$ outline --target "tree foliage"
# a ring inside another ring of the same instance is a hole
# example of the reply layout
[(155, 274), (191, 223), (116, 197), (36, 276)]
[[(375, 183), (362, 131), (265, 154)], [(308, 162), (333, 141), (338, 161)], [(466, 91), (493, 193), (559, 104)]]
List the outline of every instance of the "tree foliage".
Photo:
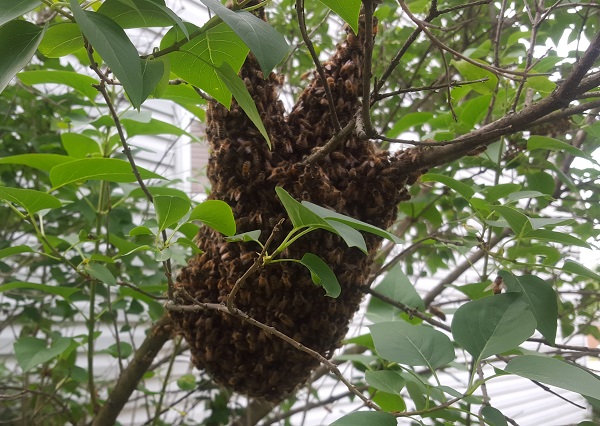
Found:
[[(578, 393), (598, 408), (600, 380), (578, 360), (600, 357), (600, 350), (569, 342), (582, 336), (598, 338), (599, 273), (596, 266), (580, 261), (580, 252), (597, 248), (599, 208), (598, 165), (600, 90), (600, 10), (594, 2), (386, 1), (236, 1), (228, 9), (216, 0), (200, 0), (213, 14), (205, 22), (189, 22), (162, 0), (110, 0), (91, 2), (39, 0), (19, 0), (0, 4), (0, 202), (1, 335), (12, 340), (13, 361), (0, 366), (0, 419), (17, 424), (113, 424), (125, 405), (136, 398), (152, 424), (270, 424), (325, 404), (360, 399), (367, 410), (345, 415), (330, 424), (392, 425), (404, 417), (425, 424), (503, 424), (514, 421), (494, 407), (485, 386), (506, 373)], [(271, 148), (268, 118), (261, 115), (239, 71), (251, 51), (265, 76), (274, 70), (285, 74), (284, 99), (295, 99), (307, 84), (324, 76), (320, 61), (335, 53), (339, 33), (359, 31), (361, 19), (367, 22), (359, 112), (346, 122), (338, 121), (327, 83), (321, 85), (334, 135), (314, 149), (309, 161), (320, 162), (351, 137), (373, 142), (379, 149), (404, 152), (409, 170), (429, 169), (409, 190), (412, 199), (399, 203), (396, 222), (387, 230), (293, 197), (281, 187), (276, 190), (292, 227), (278, 247), (260, 230), (238, 233), (230, 205), (220, 200), (194, 201), (174, 181), (143, 167), (129, 141), (134, 135), (187, 135), (176, 126), (136, 113), (149, 98), (174, 102), (203, 122), (207, 103), (238, 104)], [(364, 315), (370, 323), (365, 335), (348, 339), (331, 360), (236, 308), (233, 297), (250, 274), (280, 261), (304, 265), (325, 297), (338, 297), (343, 290), (329, 265), (311, 252), (298, 259), (285, 257), (286, 249), (307, 233), (319, 230), (336, 234), (347, 246), (368, 253), (365, 238), (387, 238), (377, 253), (364, 290), (368, 297)], [(172, 365), (188, 349), (184, 340), (175, 336), (165, 309), (205, 309), (235, 316), (314, 357), (322, 364), (305, 387), (276, 404), (255, 400), (238, 400), (203, 373), (176, 375)], [(203, 249), (194, 243), (200, 224), (223, 234), (231, 244), (253, 244), (261, 250), (223, 303), (178, 307), (173, 291), (177, 268)], [(327, 400), (310, 385), (328, 372), (349, 389)], [(135, 47), (129, 29), (161, 28), (157, 46)], [(454, 389), (444, 382), (444, 371), (457, 365), (469, 373), (464, 387)], [(95, 361), (105, 354), (114, 358), (119, 374), (98, 370)], [(182, 411), (204, 403), (204, 418), (188, 419)], [(85, 333), (74, 336), (64, 324), (85, 324)], [(340, 363), (352, 363), (356, 373), (350, 377), (340, 372)], [(255, 12), (265, 5), (269, 20), (261, 20)], [(146, 332), (142, 343), (133, 339), (136, 329)], [(153, 380), (161, 385), (154, 391), (145, 386)]]

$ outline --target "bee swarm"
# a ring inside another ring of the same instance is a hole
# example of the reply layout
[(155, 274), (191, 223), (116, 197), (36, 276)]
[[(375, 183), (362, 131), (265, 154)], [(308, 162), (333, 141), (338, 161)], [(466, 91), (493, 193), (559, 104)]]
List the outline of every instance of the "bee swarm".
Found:
[[(232, 207), (239, 233), (260, 229), (265, 239), (280, 219), (287, 216), (273, 188), (280, 185), (296, 199), (309, 201), (382, 228), (390, 227), (396, 216), (398, 203), (409, 198), (406, 185), (414, 183), (419, 173), (408, 172), (409, 156), (403, 153), (394, 155), (376, 150), (371, 142), (359, 139), (353, 134), (317, 164), (304, 164), (303, 160), (334, 136), (324, 87), (316, 71), (291, 112), (286, 117), (278, 92), (283, 80), (274, 74), (264, 77), (255, 59), (250, 55), (239, 73), (253, 98), (273, 144), (272, 150), (236, 102), (229, 110), (215, 103), (210, 104), (207, 116), (207, 136), (212, 150), (207, 173), (212, 185), (211, 199), (223, 200)], [(324, 231), (314, 231), (302, 237), (283, 253), (283, 257), (299, 259), (306, 253), (316, 254), (331, 267), (343, 289), (337, 300), (324, 295), (324, 290), (313, 283), (308, 269), (293, 262), (278, 263), (266, 266), (247, 280), (236, 295), (235, 306), (260, 322), (273, 327), (326, 357), (330, 357), (347, 332), (349, 322), (359, 306), (373, 256), (381, 241), (379, 237), (365, 235), (369, 256), (354, 248), (348, 248), (340, 238)], [(171, 317), (191, 347), (193, 365), (208, 372), (216, 382), (249, 396), (279, 401), (307, 379), (318, 361), (275, 336), (226, 313), (209, 310), (196, 312), (170, 312)], [(186, 292), (200, 302), (224, 303), (235, 282), (254, 262), (258, 246), (254, 243), (226, 243), (222, 235), (207, 227), (201, 227), (197, 241), (204, 253), (191, 259), (179, 274), (174, 294)], [(339, 121), (343, 127), (352, 119), (360, 105), (359, 96), (362, 86), (364, 31), (356, 35), (348, 28), (345, 41), (338, 45), (332, 58), (323, 64), (327, 84), (332, 92)], [(270, 247), (276, 247), (291, 228), (288, 219)], [(180, 295), (175, 302), (188, 305), (193, 303)]]

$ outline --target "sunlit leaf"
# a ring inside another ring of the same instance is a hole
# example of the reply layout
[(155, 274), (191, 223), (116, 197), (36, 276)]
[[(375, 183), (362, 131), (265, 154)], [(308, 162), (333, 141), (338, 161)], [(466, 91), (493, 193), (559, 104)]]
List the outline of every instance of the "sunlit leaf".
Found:
[(0, 187), (0, 199), (17, 204), (25, 209), (30, 215), (44, 209), (52, 209), (61, 207), (62, 205), (61, 201), (55, 197), (49, 194), (43, 192), (30, 189), (25, 189), (5, 187)]
[(361, 4), (361, 0), (319, 0), (342, 18), (353, 30), (357, 35), (358, 31), (358, 21), (360, 10)]
[(231, 207), (226, 203), (220, 200), (207, 200), (195, 207), (190, 214), (189, 220), (199, 220), (208, 226), (227, 236), (233, 236), (236, 232), (236, 226), (235, 221)]

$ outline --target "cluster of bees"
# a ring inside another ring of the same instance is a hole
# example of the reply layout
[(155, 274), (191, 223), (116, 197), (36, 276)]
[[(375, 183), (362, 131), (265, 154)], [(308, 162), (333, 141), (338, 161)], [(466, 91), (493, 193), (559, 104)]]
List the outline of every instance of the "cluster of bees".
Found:
[[(348, 28), (345, 40), (337, 46), (335, 54), (323, 66), (326, 76), (323, 83), (316, 71), (291, 112), (286, 116), (278, 94), (283, 78), (274, 74), (264, 77), (255, 58), (249, 55), (240, 74), (253, 98), (273, 144), (271, 151), (256, 128), (235, 101), (229, 111), (216, 103), (210, 104), (207, 116), (207, 134), (211, 152), (207, 173), (212, 185), (211, 199), (223, 200), (232, 207), (239, 233), (260, 229), (263, 242), (270, 234), (274, 227), (286, 214), (274, 190), (279, 185), (299, 200), (306, 200), (383, 228), (390, 227), (397, 214), (397, 203), (409, 198), (406, 186), (417, 180), (418, 172), (407, 172), (407, 155), (377, 151), (371, 142), (352, 136), (316, 164), (305, 164), (303, 160), (326, 143), (334, 134), (324, 83), (328, 86), (333, 96), (337, 116), (342, 126), (352, 119), (360, 104), (359, 96), (362, 90), (364, 30), (355, 34)], [(349, 322), (359, 306), (374, 253), (382, 241), (373, 235), (365, 235), (369, 255), (347, 247), (339, 237), (324, 231), (316, 231), (301, 237), (281, 257), (299, 259), (306, 253), (316, 254), (331, 267), (342, 287), (341, 295), (335, 299), (325, 296), (322, 288), (313, 284), (309, 271), (298, 263), (287, 262), (268, 265), (249, 278), (236, 295), (235, 306), (257, 320), (273, 327), (326, 357), (331, 355), (347, 332)], [(172, 312), (171, 316), (191, 347), (193, 365), (208, 372), (216, 382), (249, 396), (279, 401), (305, 381), (318, 361), (275, 336), (226, 313), (204, 310), (199, 312)], [(255, 243), (227, 243), (219, 233), (202, 226), (197, 241), (204, 253), (191, 259), (181, 272), (176, 283), (176, 294), (188, 294), (201, 302), (224, 303), (236, 281), (251, 265), (259, 248)], [(274, 238), (271, 248), (276, 247), (291, 228), (289, 220)], [(192, 304), (186, 297), (178, 297), (177, 303)]]

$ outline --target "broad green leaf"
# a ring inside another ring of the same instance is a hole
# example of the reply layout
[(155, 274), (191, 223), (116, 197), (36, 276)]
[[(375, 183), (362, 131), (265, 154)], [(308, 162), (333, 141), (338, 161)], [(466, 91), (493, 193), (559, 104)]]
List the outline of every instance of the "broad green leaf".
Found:
[(310, 270), (312, 281), (316, 284), (321, 286), (325, 289), (326, 295), (333, 298), (337, 298), (341, 292), (341, 287), (335, 275), (329, 266), (319, 257), (311, 253), (306, 253), (299, 262), (305, 266)]
[(235, 221), (231, 207), (223, 201), (219, 200), (207, 200), (195, 207), (190, 214), (189, 220), (199, 220), (208, 226), (229, 237), (234, 236), (236, 232), (236, 226)]
[(62, 133), (61, 138), (62, 144), (69, 155), (73, 158), (83, 158), (94, 155), (101, 155), (101, 150), (99, 144), (93, 139), (78, 133)]
[(191, 248), (193, 253), (194, 254), (203, 253), (203, 252), (197, 245), (194, 241), (184, 237), (179, 237), (176, 241), (176, 243), (182, 246)]
[(537, 135), (531, 135), (527, 142), (527, 150), (532, 151), (539, 149), (543, 149), (553, 151), (564, 151), (576, 157), (579, 157), (591, 160), (591, 157), (583, 152), (579, 149), (575, 147), (568, 143), (550, 137)]
[[(50, 179), (54, 188), (55, 189), (71, 183), (79, 182), (87, 180), (102, 180), (112, 182), (135, 182), (137, 181), (129, 162), (123, 160), (112, 158), (87, 158), (73, 161), (55, 166), (50, 172)], [(161, 176), (144, 168), (137, 166), (141, 179), (166, 179)]]
[(570, 234), (543, 229), (539, 229), (530, 232), (525, 236), (532, 238), (560, 243), (566, 246), (577, 246), (590, 249), (590, 245), (584, 241)]
[(154, 196), (154, 205), (157, 216), (157, 220), (160, 232), (174, 224), (187, 214), (191, 206), (190, 201), (177, 196), (164, 195)]
[[(171, 71), (182, 79), (206, 92), (225, 106), (229, 107), (231, 100), (231, 93), (217, 73), (216, 66), (224, 62), (228, 62), (237, 75), (246, 57), (249, 50), (240, 38), (224, 22), (207, 30), (183, 45), (180, 49), (168, 54), (171, 65)], [(186, 37), (179, 28), (172, 28), (163, 38), (160, 45), (162, 50)], [(197, 27), (187, 23), (188, 31), (198, 31)]]
[(147, 122), (126, 118), (122, 118), (121, 122), (127, 133), (128, 138), (139, 135), (151, 135), (170, 134), (178, 136), (186, 135), (191, 136), (189, 133), (177, 126), (157, 119), (151, 119)]
[(333, 221), (327, 221), (328, 225), (334, 229), (339, 236), (341, 236), (344, 241), (348, 247), (356, 247), (362, 251), (363, 253), (368, 254), (366, 243), (363, 236), (357, 231), (353, 228), (341, 222)]
[(133, 348), (130, 343), (125, 342), (121, 342), (118, 344), (114, 344), (105, 349), (100, 351), (102, 353), (106, 353), (116, 358), (127, 359), (133, 352)]
[(304, 201), (300, 204), (309, 210), (319, 217), (325, 220), (329, 223), (331, 221), (337, 221), (345, 224), (357, 230), (364, 231), (381, 237), (389, 240), (397, 244), (403, 241), (391, 233), (362, 221), (353, 218), (333, 211), (306, 201)]
[(272, 147), (271, 142), (257, 109), (256, 105), (249, 92), (243, 80), (239, 77), (230, 64), (226, 62), (222, 62), (215, 70), (221, 80), (226, 86), (240, 106), (265, 139), (270, 149)]
[(380, 411), (359, 411), (344, 416), (330, 424), (330, 426), (397, 426), (397, 419), (391, 414)]
[(413, 366), (426, 366), (434, 370), (451, 362), (455, 356), (452, 343), (446, 335), (428, 326), (410, 324), (400, 321), (394, 321), (369, 325), (377, 353), (384, 359), (402, 364)]
[(530, 173), (526, 175), (527, 185), (528, 189), (538, 191), (548, 195), (552, 195), (555, 189), (555, 185), (554, 178), (550, 174), (546, 172), (541, 171), (534, 173)]
[(194, 390), (197, 386), (196, 379), (196, 375), (194, 374), (184, 374), (177, 379), (177, 385), (181, 390), (188, 391)]
[(8, 1), (6, 0), (0, 3), (0, 26), (1, 26), (14, 19), (19, 17), (24, 14), (30, 11), (43, 3), (39, 0), (12, 0)]
[(206, 101), (200, 97), (198, 93), (189, 85), (179, 84), (181, 85), (167, 85), (165, 92), (160, 95), (160, 99), (167, 99), (176, 103), (189, 111), (202, 121), (205, 120), (206, 113), (204, 108), (200, 107), (200, 105), (205, 105)]
[(276, 187), (275, 190), (289, 217), (294, 227), (297, 228), (309, 226), (314, 226), (326, 229), (331, 228), (325, 220), (304, 205), (293, 198), (286, 190), (281, 187)]
[(484, 188), (481, 192), (484, 194), (485, 200), (490, 203), (494, 203), (502, 198), (506, 198), (511, 194), (521, 189), (521, 185), (513, 183), (508, 183), (504, 184), (500, 184)]
[(540, 228), (549, 227), (553, 227), (561, 225), (566, 225), (571, 224), (575, 222), (575, 220), (571, 218), (548, 218), (544, 217), (540, 218), (533, 218), (529, 217), (528, 219), (531, 224), (533, 229), (536, 230)]
[(537, 324), (537, 328), (540, 332), (550, 343), (554, 344), (556, 336), (558, 311), (557, 295), (551, 285), (538, 277), (531, 275), (516, 276), (507, 271), (500, 271), (499, 274), (502, 278), (509, 292), (521, 293), (524, 300), (535, 317)]
[(143, 83), (142, 102), (146, 100), (154, 91), (165, 73), (165, 62), (162, 60), (141, 59), (141, 68)]
[(129, 235), (131, 236), (148, 235), (155, 235), (155, 233), (149, 228), (145, 226), (136, 226), (129, 231)]
[(112, 273), (105, 266), (98, 263), (89, 263), (85, 268), (87, 273), (94, 278), (106, 284), (114, 286), (117, 284), (115, 279)]
[(0, 259), (10, 256), (24, 253), (33, 252), (32, 248), (26, 245), (19, 245), (17, 246), (9, 247), (2, 249), (0, 249)]
[(259, 243), (260, 243), (259, 239), (261, 232), (260, 230), (254, 230), (247, 232), (243, 233), (234, 235), (226, 238), (226, 241), (231, 242), (249, 242), (253, 241)]
[(447, 176), (434, 173), (427, 173), (420, 178), (424, 182), (434, 181), (439, 182), (449, 187), (458, 193), (464, 198), (468, 200), (475, 194), (475, 190), (471, 186)]
[(84, 11), (79, 5), (77, 0), (70, 0), (70, 5), (74, 16), (80, 27), (81, 31), (118, 79), (123, 86), (132, 104), (137, 109), (143, 101), (143, 81), (140, 62), (137, 50), (121, 27), (108, 17), (99, 13)]
[(22, 20), (13, 20), (0, 27), (0, 94), (5, 88), (17, 72), (21, 71), (33, 56), (48, 26), (41, 28), (29, 22)]
[(28, 166), (37, 169), (45, 171), (49, 171), (54, 167), (61, 164), (73, 161), (75, 158), (57, 154), (50, 154), (36, 153), (34, 154), (22, 154), (0, 158), (0, 164), (15, 164)]
[(556, 87), (556, 83), (552, 82), (547, 76), (532, 76), (527, 78), (526, 82), (524, 87), (529, 89), (530, 88), (538, 92), (543, 95), (546, 95), (552, 92)]
[(532, 227), (528, 217), (516, 209), (511, 207), (503, 206), (492, 206), (491, 208), (500, 214), (507, 222), (509, 226), (513, 231), (517, 237), (521, 237), (531, 231)]
[(49, 27), (38, 47), (39, 51), (47, 57), (52, 58), (62, 57), (76, 52), (84, 48), (84, 39), (79, 27), (76, 23), (64, 22)]
[(50, 209), (59, 208), (63, 205), (60, 200), (53, 196), (44, 192), (29, 189), (25, 189), (6, 187), (0, 187), (0, 199), (17, 204), (24, 208), (30, 215), (44, 209)]
[[(189, 196), (183, 191), (178, 189), (165, 186), (148, 186), (146, 188), (151, 195), (156, 196), (162, 195), (169, 196), (178, 197), (188, 201), (189, 203), (190, 199)], [(146, 195), (142, 189), (138, 187), (129, 192), (129, 197), (136, 198), (146, 198)]]
[(370, 386), (380, 391), (392, 394), (399, 394), (402, 390), (406, 382), (403, 377), (396, 372), (388, 370), (382, 370), (378, 371), (365, 371), (365, 380)]
[(535, 380), (545, 384), (568, 390), (600, 400), (600, 379), (582, 368), (554, 358), (531, 355), (524, 355), (513, 359), (508, 363), (505, 369), (506, 371), (531, 380)]
[(505, 416), (497, 409), (487, 405), (482, 408), (481, 413), (488, 424), (492, 426), (508, 426)]
[(27, 336), (22, 336), (14, 344), (15, 357), (22, 370), (26, 372), (39, 365), (47, 362), (60, 355), (68, 349), (73, 340), (65, 337), (61, 337), (56, 340), (48, 347), (46, 341), (38, 338)]
[(507, 198), (507, 202), (512, 202), (517, 201), (521, 199), (526, 199), (533, 198), (544, 197), (548, 199), (552, 199), (545, 194), (542, 193), (538, 191), (516, 191), (518, 192), (511, 193)]
[(68, 300), (72, 295), (81, 290), (77, 288), (73, 288), (58, 286), (53, 286), (49, 285), (26, 282), (11, 282), (4, 284), (0, 285), (0, 293), (13, 290), (28, 289), (38, 291), (44, 293), (60, 296)]
[(265, 77), (272, 71), (279, 62), (281, 62), (288, 53), (289, 47), (283, 36), (276, 31), (273, 27), (266, 22), (251, 13), (244, 11), (233, 11), (224, 6), (218, 0), (201, 0), (205, 5), (216, 13), (243, 41), (250, 49), (259, 63)]
[(452, 60), (451, 63), (459, 72), (463, 76), (465, 80), (477, 80), (487, 78), (484, 82), (472, 84), (465, 86), (470, 90), (476, 91), (481, 94), (486, 95), (493, 92), (498, 82), (498, 78), (489, 71), (483, 69), (469, 62), (463, 60), (457, 61)]
[[(401, 265), (396, 265), (390, 271), (386, 273), (381, 283), (376, 286), (374, 290), (413, 309), (424, 310), (424, 302), (402, 270)], [(375, 297), (371, 297), (367, 309), (366, 316), (370, 321), (375, 322), (388, 321), (398, 319), (399, 314), (403, 311)]]
[(23, 71), (16, 76), (25, 84), (28, 85), (53, 83), (70, 86), (85, 96), (92, 101), (93, 101), (99, 92), (91, 85), (99, 83), (96, 79), (95, 79), (86, 75), (70, 71), (42, 70), (37, 70), (33, 71)]
[(505, 293), (471, 301), (463, 305), (455, 312), (452, 322), (452, 333), (456, 342), (474, 357), (477, 362), (489, 356), (507, 351), (515, 348), (532, 335), (536, 327), (536, 320), (519, 293)]
[(600, 281), (600, 275), (588, 268), (582, 265), (577, 262), (570, 260), (566, 260), (562, 268), (564, 271), (572, 273), (589, 278)]
[(358, 21), (361, 5), (361, 0), (318, 0), (325, 5), (342, 18), (353, 30), (356, 35), (358, 32)]

